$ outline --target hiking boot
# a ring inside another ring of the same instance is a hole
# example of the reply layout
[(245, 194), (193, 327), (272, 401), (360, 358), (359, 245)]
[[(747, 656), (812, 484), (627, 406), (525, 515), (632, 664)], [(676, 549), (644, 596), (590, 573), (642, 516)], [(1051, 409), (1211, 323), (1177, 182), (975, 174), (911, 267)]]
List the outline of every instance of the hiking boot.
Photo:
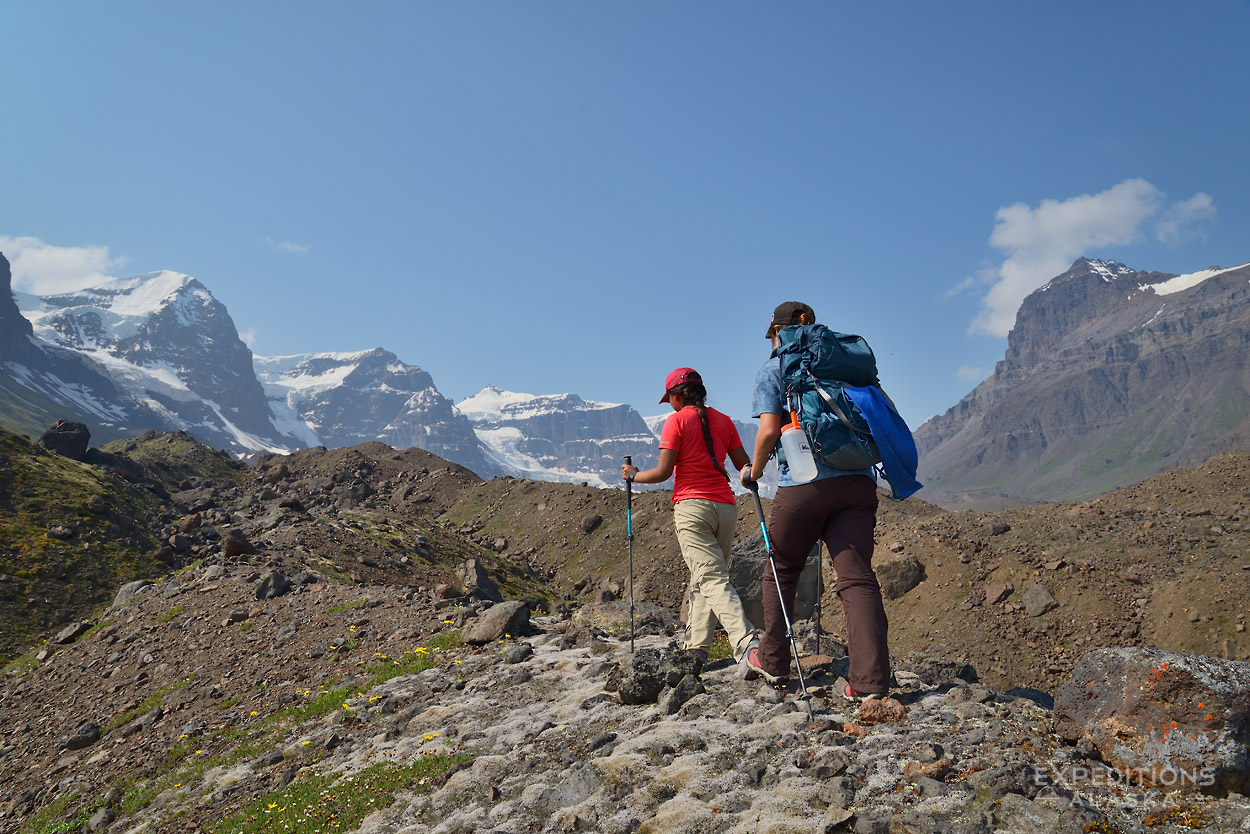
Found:
[(744, 670), (742, 675), (745, 679), (750, 680), (761, 677), (770, 684), (776, 684), (784, 680), (784, 676), (773, 675), (763, 668), (759, 659), (759, 646), (752, 646), (744, 655), (739, 665), (740, 669)]
[(861, 694), (856, 692), (848, 683), (844, 688), (844, 696), (848, 701), (855, 702), (862, 702), (881, 699), (886, 695), (883, 693), (875, 693)]
[(752, 651), (758, 651), (759, 645), (759, 640), (758, 636), (752, 636), (746, 648), (737, 664), (737, 677), (749, 680), (757, 676), (752, 672), (748, 662), (748, 659)]

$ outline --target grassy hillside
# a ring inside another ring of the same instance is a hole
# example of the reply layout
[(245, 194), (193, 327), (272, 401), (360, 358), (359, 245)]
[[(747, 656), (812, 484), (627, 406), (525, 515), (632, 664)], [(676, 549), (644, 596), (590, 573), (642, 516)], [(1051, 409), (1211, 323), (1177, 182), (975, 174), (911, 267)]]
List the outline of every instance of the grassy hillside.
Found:
[(148, 494), (94, 466), (55, 455), (13, 433), (0, 430), (0, 657), (10, 656), (41, 634), (72, 620), (78, 614), (109, 601), (116, 588), (128, 580), (157, 574), (159, 567), (151, 555), (156, 543), (146, 524), (157, 504)]

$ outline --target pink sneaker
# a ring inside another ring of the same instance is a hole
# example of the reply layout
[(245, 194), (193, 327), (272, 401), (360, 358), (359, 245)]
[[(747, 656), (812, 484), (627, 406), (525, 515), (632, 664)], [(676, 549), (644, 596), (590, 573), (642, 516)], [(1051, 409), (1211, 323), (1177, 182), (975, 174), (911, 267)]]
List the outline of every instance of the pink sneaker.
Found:
[(746, 680), (750, 680), (761, 677), (770, 684), (776, 683), (783, 679), (779, 676), (773, 675), (763, 668), (759, 659), (759, 649), (757, 643), (748, 648), (739, 662), (738, 667), (740, 676)]
[(857, 693), (848, 683), (844, 689), (844, 697), (848, 700), (854, 702), (861, 702), (880, 699), (884, 697), (884, 693), (877, 693), (863, 694)]

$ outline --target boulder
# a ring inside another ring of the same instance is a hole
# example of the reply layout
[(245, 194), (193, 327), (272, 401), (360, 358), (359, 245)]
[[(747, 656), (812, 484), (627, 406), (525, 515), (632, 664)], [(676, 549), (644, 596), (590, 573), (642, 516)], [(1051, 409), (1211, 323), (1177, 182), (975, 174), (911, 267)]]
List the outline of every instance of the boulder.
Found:
[(102, 735), (101, 728), (93, 722), (88, 721), (83, 724), (73, 733), (60, 742), (61, 749), (78, 750), (91, 746), (101, 739)]
[[(702, 663), (693, 652), (652, 648), (638, 650), (624, 659), (618, 668), (610, 673), (605, 684), (605, 689), (617, 691), (622, 704), (633, 705), (657, 703), (661, 692), (666, 688), (677, 689), (686, 676), (696, 677), (700, 674)], [(692, 691), (693, 687), (687, 685), (684, 691)]]
[(685, 703), (697, 695), (705, 693), (705, 687), (699, 678), (693, 674), (685, 674), (674, 688), (665, 687), (658, 696), (656, 702), (661, 712), (667, 715), (672, 715), (678, 712)]
[(246, 554), (257, 554), (257, 548), (242, 531), (236, 528), (231, 528), (224, 536), (222, 541), (223, 555), (228, 558)]
[(480, 645), (509, 637), (515, 637), (525, 632), (529, 628), (530, 612), (529, 605), (525, 601), (514, 600), (499, 603), (490, 607), (463, 629), (462, 638), (465, 643)]
[(1250, 794), (1250, 663), (1141, 648), (1096, 649), (1082, 657), (1074, 669), (1072, 679), (1056, 693), (1053, 714), (1055, 732), (1069, 742), (1084, 739), (1128, 782), (1162, 789), (1225, 795), (1231, 791)]
[(264, 573), (256, 582), (254, 590), (257, 600), (265, 600), (282, 596), (289, 592), (291, 588), (291, 583), (281, 571), (274, 570)]
[(112, 606), (114, 608), (120, 607), (134, 597), (147, 590), (152, 584), (149, 580), (143, 579), (139, 579), (125, 584), (120, 588), (115, 596)]
[[(771, 569), (761, 535), (756, 535), (733, 546), (729, 561), (730, 581), (742, 601), (746, 615), (756, 625), (763, 624), (762, 581), (766, 573), (771, 574)], [(809, 556), (808, 561), (800, 575), (793, 610), (789, 613), (794, 621), (813, 618), (815, 603), (821, 593), (821, 562), (823, 551), (819, 542)], [(682, 603), (681, 616), (684, 622), (688, 617), (688, 589)]]
[(1025, 591), (1023, 599), (1026, 613), (1031, 617), (1039, 617), (1059, 607), (1058, 603), (1046, 587), (1040, 584), (1034, 584)]
[(74, 642), (91, 628), (91, 624), (82, 622), (74, 622), (63, 629), (50, 641), (59, 645), (66, 645)]
[(498, 586), (488, 573), (480, 561), (476, 559), (469, 559), (457, 565), (454, 575), (454, 582), (464, 595), (494, 602), (501, 602), (503, 598)]
[(88, 428), (82, 423), (62, 420), (58, 420), (42, 434), (39, 440), (40, 446), (57, 454), (79, 460), (84, 459), (89, 446), (90, 434)]
[(887, 599), (898, 599), (918, 585), (925, 577), (924, 567), (915, 556), (907, 556), (875, 565), (873, 568), (880, 584), (883, 597)]

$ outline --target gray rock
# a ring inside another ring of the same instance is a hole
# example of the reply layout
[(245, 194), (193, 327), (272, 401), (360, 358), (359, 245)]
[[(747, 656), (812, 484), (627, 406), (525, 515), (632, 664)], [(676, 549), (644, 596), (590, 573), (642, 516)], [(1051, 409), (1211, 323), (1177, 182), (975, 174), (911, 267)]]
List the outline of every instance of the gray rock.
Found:
[(255, 585), (255, 595), (258, 600), (266, 600), (282, 596), (289, 592), (292, 585), (282, 572), (277, 570), (264, 573), (257, 581)]
[(524, 633), (529, 628), (530, 612), (528, 604), (523, 601), (513, 600), (496, 604), (487, 609), (462, 631), (462, 638), (465, 643), (480, 645), (502, 639), (509, 636), (515, 637)]
[(494, 602), (501, 602), (503, 598), (498, 586), (478, 559), (468, 559), (457, 566), (454, 575), (454, 580), (457, 586), (464, 595)]
[(887, 599), (898, 599), (918, 585), (925, 577), (924, 567), (915, 556), (906, 556), (901, 558), (873, 565), (873, 569), (881, 586), (882, 595)]
[(1073, 678), (1056, 693), (1053, 715), (1056, 733), (1069, 742), (1087, 738), (1105, 762), (1140, 783), (1170, 790), (1224, 794), (1233, 791), (1250, 794), (1250, 664), (1151, 649), (1119, 648), (1094, 650), (1082, 657), (1073, 670)]
[(687, 674), (680, 680), (676, 686), (663, 689), (657, 698), (657, 705), (662, 713), (670, 715), (675, 714), (688, 701), (697, 695), (705, 693), (705, 687), (695, 674)]
[(104, 807), (96, 811), (89, 819), (87, 825), (90, 831), (98, 831), (110, 825), (116, 818), (116, 814), (110, 808)]
[(515, 664), (523, 662), (532, 657), (534, 653), (533, 647), (527, 643), (519, 643), (508, 647), (504, 654), (504, 659), (507, 664)]
[(123, 606), (131, 599), (147, 590), (152, 584), (149, 580), (143, 579), (139, 579), (125, 584), (120, 588), (115, 596), (112, 607), (117, 608)]
[(1063, 814), (1054, 808), (1039, 802), (1032, 801), (1017, 793), (1010, 793), (1002, 797), (995, 814), (998, 821), (1005, 829), (1053, 834), (1084, 834), (1084, 826), (1075, 816)]
[(622, 704), (633, 705), (655, 703), (664, 687), (676, 687), (684, 677), (696, 675), (699, 662), (693, 653), (658, 649), (640, 649), (624, 659), (618, 668), (609, 674), (605, 689), (617, 691)]
[(60, 745), (61, 749), (76, 750), (84, 749), (96, 743), (102, 736), (101, 728), (96, 723), (88, 721), (83, 724), (72, 734), (61, 741)]
[(63, 629), (50, 641), (58, 645), (67, 645), (74, 642), (87, 632), (91, 627), (90, 623), (76, 622), (67, 626)]
[(1039, 617), (1060, 606), (1046, 587), (1040, 584), (1034, 584), (1025, 591), (1024, 598), (1024, 604), (1027, 615), (1031, 617)]

